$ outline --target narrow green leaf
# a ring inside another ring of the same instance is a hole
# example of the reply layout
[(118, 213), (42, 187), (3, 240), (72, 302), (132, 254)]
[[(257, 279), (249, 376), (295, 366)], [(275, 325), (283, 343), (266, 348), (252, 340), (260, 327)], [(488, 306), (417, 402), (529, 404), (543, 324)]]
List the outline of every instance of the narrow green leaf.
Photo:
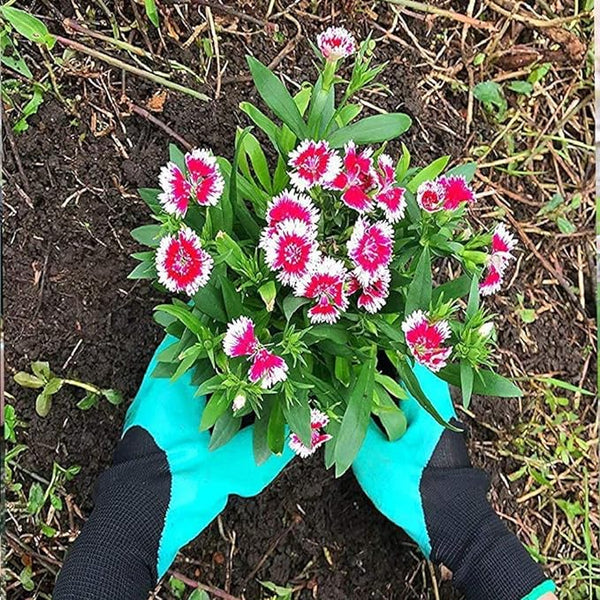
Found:
[(403, 359), (397, 362), (397, 368), (400, 376), (409, 393), (413, 396), (421, 406), (424, 409), (441, 425), (453, 431), (460, 431), (460, 430), (444, 420), (438, 412), (433, 404), (426, 396), (421, 388), (420, 384), (412, 369), (406, 360)]
[(410, 117), (402, 113), (390, 113), (388, 114), (381, 114), (367, 117), (357, 122), (341, 128), (331, 134), (328, 138), (330, 145), (335, 148), (339, 148), (352, 140), (358, 145), (371, 144), (378, 143), (396, 138), (409, 129), (412, 122)]
[(237, 291), (229, 278), (222, 278), (220, 282), (224, 305), (226, 310), (229, 321), (235, 319), (244, 314), (245, 310), (242, 301), (240, 292)]
[(272, 454), (269, 448), (267, 437), (268, 433), (268, 427), (272, 406), (274, 400), (272, 396), (268, 396), (263, 399), (263, 404), (260, 416), (256, 417), (253, 428), (253, 451), (256, 464), (259, 465), (263, 464)]
[(289, 425), (291, 430), (298, 435), (302, 442), (310, 448), (311, 442), (311, 437), (312, 433), (311, 426), (311, 412), (307, 397), (290, 404), (286, 402), (283, 403), (283, 411), (286, 421)]
[(145, 11), (148, 18), (153, 25), (157, 28), (159, 28), (159, 17), (157, 8), (155, 0), (144, 0)]
[(479, 279), (476, 274), (472, 277), (468, 301), (466, 309), (465, 314), (467, 320), (471, 319), (477, 312), (479, 308), (479, 303), (480, 299), (479, 292)]
[[(512, 381), (500, 375), (488, 370), (478, 370), (475, 374), (473, 385), (473, 393), (480, 395), (503, 397), (521, 397), (523, 393)], [(461, 387), (460, 372), (460, 365), (452, 364), (438, 372), (438, 376), (450, 384), (460, 388)]]
[(477, 169), (477, 163), (473, 162), (469, 162), (464, 164), (456, 166), (450, 169), (446, 173), (446, 175), (460, 176), (464, 177), (467, 182), (469, 182), (472, 180)]
[(182, 171), (186, 172), (186, 167), (185, 163), (184, 154), (176, 145), (171, 143), (169, 146), (169, 153), (170, 161), (175, 163)]
[(465, 408), (469, 408), (473, 390), (474, 374), (472, 366), (465, 360), (460, 360), (460, 379), (463, 405)]
[(51, 35), (43, 21), (27, 12), (16, 8), (12, 6), (5, 5), (0, 7), (0, 13), (22, 36), (31, 41), (38, 44), (45, 44), (50, 50), (54, 45), (57, 39)]
[(370, 415), (373, 395), (375, 359), (370, 357), (362, 366), (354, 387), (350, 394), (339, 432), (335, 450), (336, 476), (340, 476), (350, 467), (360, 448), (365, 437)]
[(409, 182), (407, 185), (408, 190), (414, 193), (416, 192), (421, 183), (434, 179), (443, 172), (449, 160), (450, 156), (444, 156), (435, 160), (429, 165), (420, 170)]
[(285, 437), (285, 422), (283, 410), (284, 400), (279, 396), (275, 397), (269, 420), (267, 436), (268, 446), (273, 453), (278, 455), (283, 452)]
[(242, 111), (247, 114), (252, 121), (264, 132), (280, 155), (283, 154), (279, 143), (280, 129), (273, 121), (255, 106), (248, 102), (241, 102), (239, 106)]
[(207, 331), (207, 329), (196, 316), (193, 315), (190, 310), (181, 306), (170, 304), (160, 304), (153, 309), (156, 311), (161, 311), (174, 317), (182, 323), (193, 333), (198, 336)]
[(247, 61), (256, 87), (262, 98), (272, 111), (293, 131), (298, 138), (303, 139), (307, 136), (307, 128), (293, 99), (281, 81), (268, 68), (255, 58), (248, 56)]
[(230, 403), (228, 395), (224, 389), (219, 389), (212, 393), (202, 413), (200, 425), (200, 430), (205, 431), (211, 428), (222, 415), (229, 407)]
[(150, 224), (141, 226), (132, 230), (131, 235), (135, 240), (144, 245), (151, 247), (158, 247), (160, 240), (161, 226), (156, 224)]
[(428, 310), (431, 301), (432, 289), (432, 283), (431, 262), (429, 248), (425, 247), (420, 255), (413, 277), (413, 279), (408, 288), (405, 307), (405, 317), (407, 317), (417, 309)]
[(226, 411), (217, 421), (213, 429), (209, 444), (209, 450), (214, 450), (224, 445), (232, 439), (239, 430), (241, 425), (241, 418), (232, 416), (234, 415), (229, 411)]
[(390, 441), (396, 441), (406, 432), (407, 426), (407, 421), (403, 412), (381, 384), (376, 383), (375, 388), (376, 400), (377, 404), (374, 406), (373, 411), (380, 419)]

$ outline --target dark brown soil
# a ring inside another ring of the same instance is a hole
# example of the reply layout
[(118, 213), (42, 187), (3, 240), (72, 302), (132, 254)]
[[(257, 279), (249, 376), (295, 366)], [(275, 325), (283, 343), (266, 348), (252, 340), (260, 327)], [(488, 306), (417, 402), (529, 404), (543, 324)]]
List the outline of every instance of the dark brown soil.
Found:
[[(138, 249), (127, 232), (148, 220), (147, 209), (135, 195), (136, 187), (155, 185), (159, 167), (166, 161), (169, 139), (164, 132), (137, 116), (122, 116), (126, 134), (116, 121), (111, 135), (95, 137), (90, 126), (95, 104), (113, 112), (103, 88), (66, 75), (59, 81), (64, 97), (80, 96), (76, 118), (57, 101), (49, 97), (25, 134), (16, 137), (16, 146), (27, 180), (19, 178), (14, 154), (5, 142), (5, 167), (11, 175), (5, 190), (4, 265), (7, 356), (7, 373), (27, 367), (32, 359), (47, 359), (58, 372), (121, 390), (129, 400), (134, 394), (162, 331), (152, 320), (152, 308), (164, 298), (145, 282), (135, 283), (126, 278), (134, 263), (127, 255)], [(331, 600), (369, 598), (429, 599), (431, 575), (413, 543), (371, 505), (350, 473), (336, 481), (318, 456), (306, 461), (295, 461), (258, 499), (232, 499), (222, 516), (224, 531), (236, 533), (232, 568), (226, 567), (231, 544), (223, 539), (215, 522), (179, 556), (174, 568), (202, 581), (251, 597), (259, 598), (257, 579), (285, 583), (310, 581), (302, 596)], [(34, 395), (11, 386), (19, 416), (30, 424), (24, 436), (29, 447), (22, 464), (34, 472), (47, 473), (53, 462), (82, 465), (81, 472), (67, 488), (85, 515), (90, 512), (92, 483), (110, 462), (128, 403), (116, 409), (106, 403), (85, 413), (74, 407), (79, 396), (61, 390), (48, 417), (42, 420), (33, 413)], [(385, 75), (393, 96), (375, 99), (382, 107), (408, 112), (416, 124), (403, 140), (421, 165), (443, 153), (459, 157), (466, 142), (461, 121), (443, 104), (423, 105), (416, 83), (419, 79), (418, 56), (410, 50), (382, 45), (378, 55), (391, 61)], [(220, 100), (206, 104), (170, 92), (160, 118), (194, 145), (211, 146), (215, 152), (231, 158), (235, 126), (245, 122), (236, 108), (241, 100), (255, 97), (249, 84), (225, 84)], [(561, 370), (561, 378), (575, 382), (583, 361), (584, 332), (572, 322), (556, 323), (552, 314), (529, 327), (538, 340), (539, 352), (522, 359), (525, 369), (538, 372)], [(220, 49), (230, 62), (229, 76), (246, 75), (242, 54), (249, 49), (266, 63), (281, 50), (281, 46), (262, 35), (244, 38), (225, 36)], [(510, 426), (519, 410), (518, 402), (476, 399), (472, 410), (499, 429)], [(296, 82), (312, 74), (308, 45), (304, 42), (282, 62), (281, 70)], [(147, 82), (129, 77), (125, 80), (127, 97), (142, 105), (156, 89)], [(498, 477), (498, 464), (487, 464), (496, 485), (494, 498), (508, 514), (515, 508)], [(517, 349), (518, 330), (505, 319), (500, 346)], [(120, 74), (114, 71), (100, 74), (117, 99), (120, 94)], [(246, 580), (277, 537), (279, 542), (250, 581)], [(467, 105), (465, 95), (445, 99), (460, 111)], [(527, 285), (529, 263), (523, 263), (516, 287)], [(474, 435), (484, 440), (492, 434), (474, 423)], [(457, 597), (446, 582), (440, 596), (445, 600)], [(368, 28), (358, 20), (351, 27), (358, 33)], [(285, 21), (287, 38), (294, 37), (294, 26)], [(16, 191), (15, 182), (24, 190), (32, 206)], [(305, 32), (312, 33), (320, 24), (306, 23)], [(119, 140), (128, 155), (119, 152), (115, 140)], [(501, 313), (509, 313), (509, 307), (497, 307)], [(71, 4), (62, 7), (68, 17)]]

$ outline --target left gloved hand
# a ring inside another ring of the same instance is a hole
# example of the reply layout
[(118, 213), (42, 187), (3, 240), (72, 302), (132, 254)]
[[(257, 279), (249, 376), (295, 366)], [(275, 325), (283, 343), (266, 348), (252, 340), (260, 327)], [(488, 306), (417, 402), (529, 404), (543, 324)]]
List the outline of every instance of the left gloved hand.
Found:
[[(417, 543), (426, 557), (451, 569), (454, 583), (469, 600), (536, 600), (554, 589), (553, 581), (548, 580), (512, 532), (508, 530), (486, 499), (490, 481), (485, 473), (471, 466), (463, 434), (454, 432), (438, 424), (414, 398), (401, 403), (409, 424), (405, 436), (391, 443), (375, 424), (371, 423), (364, 443), (353, 465), (354, 472), (362, 488), (380, 511), (393, 522), (404, 529)], [(444, 419), (458, 425), (447, 384), (424, 367), (416, 365), (413, 370), (424, 392)]]
[(95, 506), (81, 533), (68, 553), (53, 594), (53, 600), (145, 600), (159, 577), (165, 574), (180, 548), (195, 537), (224, 509), (230, 494), (248, 497), (258, 494), (277, 476), (294, 454), (286, 446), (281, 456), (272, 456), (262, 465), (256, 466), (252, 447), (253, 427), (244, 428), (228, 443), (212, 451), (208, 449), (210, 434), (198, 431), (205, 398), (195, 397), (196, 387), (192, 385), (190, 371), (173, 383), (168, 379), (152, 377), (159, 353), (177, 340), (167, 337), (156, 351), (134, 401), (128, 411), (123, 436), (116, 450), (112, 467), (98, 479), (95, 494)]

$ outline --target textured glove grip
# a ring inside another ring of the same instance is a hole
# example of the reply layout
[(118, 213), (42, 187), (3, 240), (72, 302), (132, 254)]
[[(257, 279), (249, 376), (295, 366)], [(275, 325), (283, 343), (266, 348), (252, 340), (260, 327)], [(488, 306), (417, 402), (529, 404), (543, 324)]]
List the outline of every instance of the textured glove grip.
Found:
[(115, 453), (113, 466), (99, 478), (96, 486), (94, 509), (68, 554), (52, 595), (54, 600), (145, 600), (150, 590), (156, 585), (158, 549), (170, 496), (171, 478), (165, 453), (158, 447), (149, 433), (140, 427), (131, 427), (122, 439)]
[(490, 505), (486, 497), (489, 486), (489, 477), (482, 471), (471, 467), (462, 434), (447, 430), (443, 434), (439, 444), (423, 474), (420, 486), (427, 528), (430, 536), (432, 550), (431, 557), (433, 561), (442, 563), (452, 570), (454, 583), (465, 595), (468, 600), (521, 600), (546, 579), (540, 567), (533, 560), (513, 533), (509, 531)]

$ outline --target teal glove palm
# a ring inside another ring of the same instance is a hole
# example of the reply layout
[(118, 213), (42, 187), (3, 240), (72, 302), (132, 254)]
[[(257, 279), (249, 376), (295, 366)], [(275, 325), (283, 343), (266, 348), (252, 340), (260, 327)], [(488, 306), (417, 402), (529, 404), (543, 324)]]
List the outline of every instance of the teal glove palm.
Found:
[[(514, 535), (505, 527), (486, 499), (490, 481), (483, 472), (471, 466), (462, 433), (454, 432), (439, 425), (412, 397), (402, 404), (409, 426), (404, 436), (396, 442), (390, 442), (375, 424), (371, 423), (363, 446), (353, 465), (354, 472), (362, 488), (381, 512), (410, 535), (428, 559), (446, 565), (452, 570), (454, 584), (462, 590), (468, 600), (534, 600), (554, 589), (554, 585), (543, 573)], [(444, 419), (458, 425), (447, 384), (424, 367), (416, 364), (414, 371), (424, 392)]]
[(55, 600), (146, 599), (149, 590), (167, 570), (179, 549), (199, 534), (224, 508), (230, 494), (248, 497), (258, 494), (277, 476), (293, 455), (287, 446), (282, 456), (272, 456), (261, 466), (255, 464), (252, 445), (253, 427), (244, 428), (228, 443), (212, 451), (208, 449), (210, 434), (198, 430), (205, 399), (194, 396), (196, 388), (191, 383), (191, 374), (187, 373), (173, 383), (166, 379), (152, 377), (159, 353), (176, 340), (166, 338), (156, 351), (127, 415), (122, 439), (116, 452), (113, 465), (98, 481), (93, 512), (67, 557), (53, 596)]

